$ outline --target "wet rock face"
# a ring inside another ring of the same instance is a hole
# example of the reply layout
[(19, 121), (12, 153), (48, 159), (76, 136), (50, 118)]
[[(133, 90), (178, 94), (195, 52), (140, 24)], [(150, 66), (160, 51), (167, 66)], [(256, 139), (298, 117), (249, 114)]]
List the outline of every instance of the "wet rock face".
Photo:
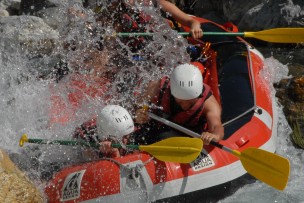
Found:
[(304, 23), (303, 17), (304, 13), (301, 8), (304, 6), (304, 1), (296, 3), (296, 1), (278, 0), (271, 0), (266, 2), (259, 4), (251, 8), (239, 19), (238, 24), (239, 28), (242, 29), (260, 30), (269, 28), (282, 27), (303, 27)]
[(297, 76), (290, 79), (284, 79), (279, 82), (280, 83), (275, 85), (276, 89), (277, 90), (276, 95), (280, 100), (280, 101), (284, 106), (286, 115), (292, 114), (295, 115), (303, 115), (304, 111), (304, 76)]
[(2, 39), (4, 39), (1, 44), (1, 49), (6, 50), (2, 55), (2, 63), (6, 66), (5, 61), (9, 62), (11, 57), (11, 53), (16, 53), (20, 52), (25, 53), (29, 60), (28, 65), (29, 69), (33, 72), (37, 72), (38, 75), (45, 75), (51, 72), (50, 68), (55, 66), (53, 65), (57, 63), (57, 58), (53, 56), (54, 50), (58, 41), (58, 32), (54, 30), (44, 22), (41, 18), (34, 16), (11, 16), (7, 17), (0, 18), (0, 34)]
[(290, 97), (293, 101), (303, 103), (304, 105), (304, 76), (299, 76), (292, 79), (288, 88), (288, 93)]
[[(20, 7), (20, 14), (33, 15), (42, 10), (49, 8), (60, 7), (65, 5), (68, 4), (69, 0), (41, 0), (37, 1), (33, 0), (21, 0)], [(81, 2), (81, 0), (75, 0), (75, 2)]]
[(19, 170), (9, 158), (7, 154), (2, 150), (0, 148), (0, 189), (1, 187), (0, 194), (0, 202), (3, 203), (43, 203), (44, 201), (43, 197), (39, 190), (31, 183), (24, 173)]
[(235, 22), (235, 23), (239, 22), (248, 11), (256, 6), (261, 4), (264, 1), (262, 0), (245, 1), (241, 0), (235, 0), (233, 1), (224, 1), (223, 4), (223, 13), (225, 17), (226, 17), (228, 21)]
[(220, 23), (219, 16), (224, 22), (230, 21), (237, 25), (240, 30), (252, 30), (252, 31), (265, 29), (269, 28), (280, 27), (304, 27), (304, 12), (302, 9), (304, 6), (304, 1), (300, 0), (270, 0), (266, 1), (262, 0), (253, 0), (249, 1), (235, 0), (224, 1), (220, 0), (205, 0), (196, 3), (194, 11), (194, 15), (205, 17)]
[(291, 127), (293, 131), (290, 136), (295, 145), (304, 149), (304, 75), (300, 76), (297, 76), (290, 79), (284, 79), (279, 82), (279, 84), (275, 84), (276, 90), (277, 90), (276, 95), (279, 99), (280, 103), (284, 106), (284, 112), (286, 116), (287, 120)]

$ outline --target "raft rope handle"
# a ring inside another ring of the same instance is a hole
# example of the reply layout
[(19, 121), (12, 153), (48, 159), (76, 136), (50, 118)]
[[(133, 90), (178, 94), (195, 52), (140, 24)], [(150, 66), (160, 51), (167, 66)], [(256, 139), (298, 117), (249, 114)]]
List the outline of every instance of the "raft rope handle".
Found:
[[(146, 187), (145, 193), (146, 191), (147, 197), (146, 202), (151, 202), (151, 194), (153, 187), (154, 186), (150, 186), (147, 181), (147, 175), (149, 176), (148, 177), (151, 181), (151, 176), (150, 178), (149, 174), (145, 174), (142, 169), (143, 169), (145, 165), (154, 159), (154, 157), (151, 157), (151, 158), (142, 164), (136, 164), (136, 165), (133, 169), (140, 175), (143, 181), (144, 185), (145, 189)], [(135, 178), (137, 178), (136, 175)], [(132, 176), (133, 178), (133, 173)]]
[(130, 168), (131, 170), (131, 174), (130, 174), (133, 180), (135, 180), (135, 182), (138, 188), (140, 185), (140, 183), (139, 178), (141, 174), (140, 175), (141, 168), (139, 171), (137, 166), (139, 165), (134, 166), (136, 167)]
[[(153, 157), (152, 157), (144, 163), (142, 164), (136, 164), (135, 167), (131, 167), (127, 165), (124, 165), (118, 161), (114, 160), (116, 159), (108, 158), (102, 158), (99, 160), (105, 160), (110, 161), (125, 169), (130, 172), (130, 174), (134, 180), (138, 180), (139, 176), (137, 177), (135, 176), (140, 175), (142, 178), (144, 183), (145, 189), (146, 187), (147, 198), (147, 202), (150, 202), (150, 198), (151, 188), (149, 190), (149, 187), (145, 180), (144, 176), (142, 174), (142, 168), (148, 163), (155, 158)], [(136, 182), (139, 186), (139, 181), (137, 181)]]

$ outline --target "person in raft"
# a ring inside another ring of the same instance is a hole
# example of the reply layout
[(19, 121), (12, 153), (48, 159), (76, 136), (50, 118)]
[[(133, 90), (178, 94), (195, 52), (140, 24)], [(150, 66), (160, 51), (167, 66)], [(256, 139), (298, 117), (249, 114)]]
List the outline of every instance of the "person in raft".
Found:
[[(213, 96), (209, 86), (203, 83), (202, 75), (199, 69), (195, 66), (191, 64), (182, 64), (173, 69), (170, 78), (165, 77), (158, 81), (153, 81), (148, 84), (147, 90), (139, 100), (140, 103), (146, 103), (148, 102), (151, 107), (149, 110), (160, 116), (180, 125), (197, 133), (201, 134), (201, 138), (206, 146), (212, 141), (218, 142), (224, 137), (224, 129), (221, 120), (221, 108), (214, 96)], [(136, 123), (141, 124), (143, 129), (152, 129), (149, 133), (145, 133), (146, 144), (173, 136), (181, 135), (182, 133), (174, 131), (155, 121), (150, 120), (146, 109), (142, 108), (136, 110), (135, 115), (135, 119)]]
[(132, 117), (126, 109), (120, 106), (116, 105), (106, 105), (97, 115), (97, 117), (81, 125), (81, 127), (77, 128), (73, 136), (74, 138), (79, 139), (83, 139), (88, 142), (92, 142), (99, 143), (99, 157), (104, 157), (115, 158), (127, 153), (127, 149), (119, 148), (119, 149), (112, 147), (112, 143), (118, 143), (123, 146), (130, 143), (131, 140), (130, 135), (134, 130), (134, 125)]
[(203, 35), (203, 31), (202, 31), (200, 22), (196, 20), (179, 9), (176, 5), (172, 3), (167, 0), (159, 0), (160, 5), (162, 10), (165, 12), (167, 12), (172, 15), (172, 16), (175, 20), (183, 25), (190, 27), (190, 33), (193, 38), (201, 38)]
[[(121, 0), (111, 1), (104, 4), (104, 5), (100, 4), (96, 5), (96, 1), (90, 0), (85, 0), (88, 1), (86, 5), (94, 10), (97, 14), (97, 21), (102, 21), (107, 24), (112, 22), (114, 20), (119, 20), (119, 15), (123, 16), (122, 19), (123, 21), (121, 23), (115, 22), (116, 32), (140, 32), (140, 28), (143, 28), (144, 26), (138, 24), (142, 23), (147, 24), (150, 18), (144, 15), (137, 9), (137, 5), (144, 6), (152, 6), (156, 7), (159, 5), (161, 10), (167, 13), (173, 17), (176, 21), (182, 24), (191, 28), (190, 33), (193, 38), (201, 38), (203, 34), (200, 24), (200, 22), (196, 20), (181, 10), (174, 4), (169, 1), (165, 0), (158, 0), (160, 1), (152, 0)], [(124, 26), (131, 26), (133, 27), (123, 28)], [(113, 18), (113, 14), (117, 16)]]
[[(203, 32), (201, 28), (200, 22), (196, 20), (181, 10), (174, 4), (167, 0), (159, 0), (159, 4), (162, 11), (166, 12), (172, 16), (176, 21), (183, 25), (190, 27), (190, 33), (193, 38), (200, 38), (203, 36)], [(144, 4), (148, 4), (146, 5), (153, 4), (152, 1), (147, 1), (137, 0), (138, 3), (144, 2)], [(129, 3), (130, 5), (134, 5), (136, 4), (136, 0), (126, 0), (126, 3)]]

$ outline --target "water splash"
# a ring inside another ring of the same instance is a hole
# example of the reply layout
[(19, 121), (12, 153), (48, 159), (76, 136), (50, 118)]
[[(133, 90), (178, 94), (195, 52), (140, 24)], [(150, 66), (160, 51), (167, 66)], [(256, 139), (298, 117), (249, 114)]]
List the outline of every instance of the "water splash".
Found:
[[(159, 15), (159, 9), (152, 6), (138, 5), (140, 9), (152, 18), (144, 29), (151, 30), (151, 23), (156, 34), (152, 37), (146, 38), (145, 48), (134, 51), (131, 46), (125, 43), (125, 39), (117, 37), (111, 37), (115, 30), (115, 24), (103, 25), (98, 19), (95, 13), (91, 10), (70, 1), (64, 7), (60, 9), (61, 21), (55, 33), (57, 41), (52, 45), (52, 51), (46, 54), (40, 52), (42, 44), (32, 47), (34, 51), (25, 48), (19, 45), (18, 37), (10, 38), (8, 33), (0, 37), (0, 112), (1, 116), (0, 121), (0, 147), (9, 151), (13, 160), (17, 164), (32, 177), (36, 180), (51, 178), (50, 172), (67, 165), (84, 161), (89, 161), (88, 156), (83, 154), (83, 150), (78, 147), (27, 144), (23, 149), (18, 147), (18, 142), (22, 134), (27, 133), (29, 138), (39, 138), (51, 140), (60, 139), (70, 139), (75, 128), (95, 116), (98, 110), (108, 103), (123, 105), (132, 112), (136, 100), (135, 96), (139, 92), (143, 91), (147, 83), (168, 74), (177, 64), (190, 61), (186, 50), (187, 42), (168, 26), (167, 22)], [(64, 116), (70, 113), (69, 117), (63, 123), (55, 122), (51, 112), (57, 110)], [(96, 92), (87, 91), (87, 88), (83, 88), (83, 82), (90, 87), (103, 82), (103, 88), (95, 88)], [(59, 105), (54, 105), (54, 98)], [(39, 37), (33, 36), (33, 41)], [(105, 80), (104, 75), (110, 76)], [(113, 74), (109, 74), (112, 70)]]

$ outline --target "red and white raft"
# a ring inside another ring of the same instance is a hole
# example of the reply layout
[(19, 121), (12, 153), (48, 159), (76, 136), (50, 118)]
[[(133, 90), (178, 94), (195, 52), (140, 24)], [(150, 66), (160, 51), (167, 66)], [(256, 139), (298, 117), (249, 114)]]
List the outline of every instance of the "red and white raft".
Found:
[[(93, 162), (65, 168), (56, 174), (45, 189), (49, 203), (58, 202), (74, 203), (79, 202), (147, 202), (161, 200), (169, 201), (175, 199), (182, 198), (206, 189), (212, 189), (237, 179), (247, 173), (239, 159), (233, 155), (211, 145), (205, 146), (199, 157), (193, 162), (189, 164), (184, 164), (158, 161), (147, 153), (141, 152), (114, 159), (103, 159)], [(214, 94), (222, 106), (222, 119), (225, 129), (225, 138), (220, 143), (230, 148), (235, 149), (241, 152), (250, 147), (260, 148), (274, 153), (277, 134), (275, 102), (268, 84), (260, 73), (264, 67), (262, 55), (248, 43), (238, 37), (216, 36), (206, 36), (200, 41), (189, 39), (190, 43), (200, 46), (205, 52), (204, 56), (206, 57), (204, 74), (204, 81), (211, 86)], [(203, 31), (218, 31), (231, 32), (226, 28), (206, 20), (198, 18), (202, 23)], [(201, 41), (210, 42), (210, 44), (206, 44)]]

